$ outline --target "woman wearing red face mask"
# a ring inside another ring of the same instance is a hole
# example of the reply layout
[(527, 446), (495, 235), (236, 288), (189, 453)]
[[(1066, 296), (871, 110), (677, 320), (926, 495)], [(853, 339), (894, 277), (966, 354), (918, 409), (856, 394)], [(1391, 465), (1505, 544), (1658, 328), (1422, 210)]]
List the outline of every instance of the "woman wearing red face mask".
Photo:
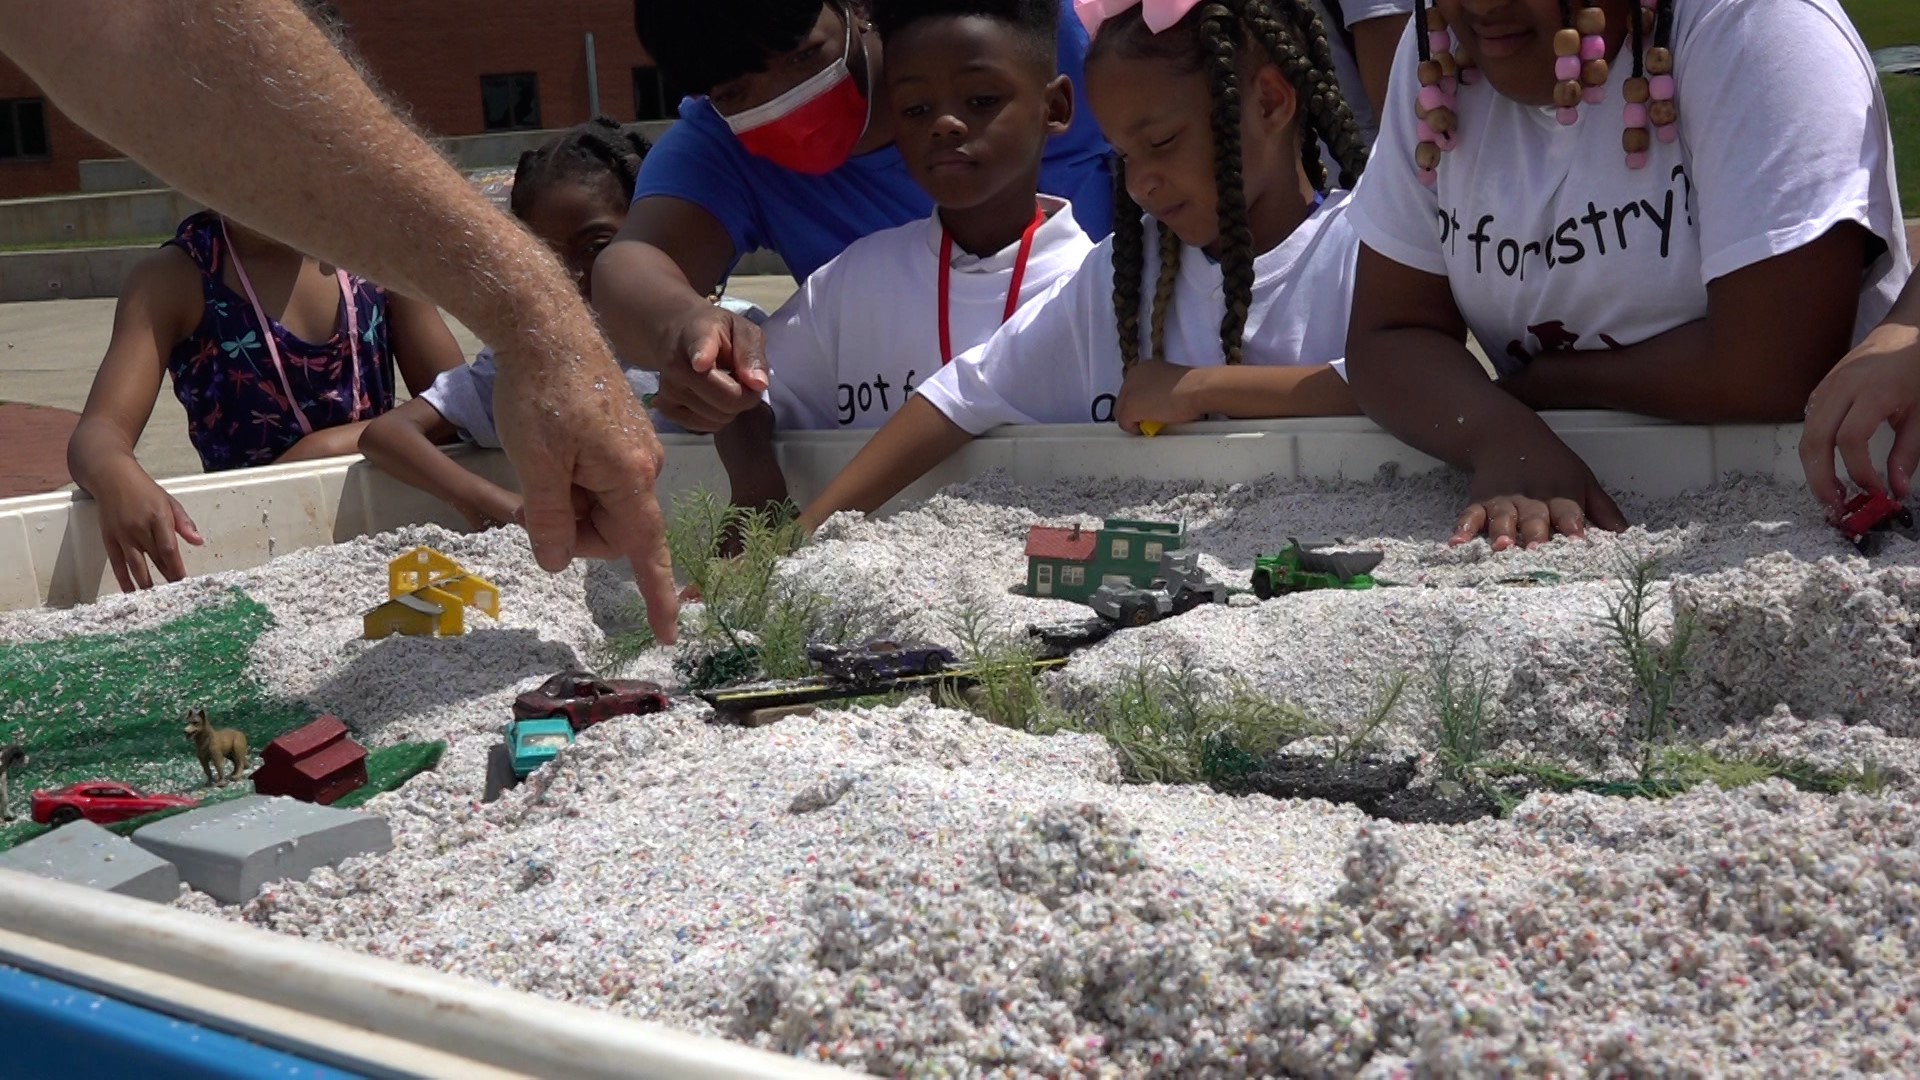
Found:
[[(695, 431), (716, 431), (755, 405), (767, 382), (758, 328), (707, 300), (740, 255), (762, 247), (778, 252), (799, 281), (863, 235), (926, 218), (933, 208), (893, 146), (892, 111), (871, 101), (871, 88), (881, 84), (882, 48), (858, 0), (635, 0), (636, 29), (665, 76), (694, 95), (682, 103), (680, 121), (659, 140), (642, 171), (626, 226), (595, 264), (593, 298), (617, 353), (661, 372), (661, 387), (653, 406), (669, 419)], [(1083, 227), (1097, 240), (1111, 230), (1110, 152), (1090, 117), (1081, 111), (1068, 132), (1052, 141), (1042, 169), (1041, 190), (1070, 200)], [(1063, 18), (1059, 46), (1060, 70), (1078, 84), (1088, 40), (1076, 18)]]

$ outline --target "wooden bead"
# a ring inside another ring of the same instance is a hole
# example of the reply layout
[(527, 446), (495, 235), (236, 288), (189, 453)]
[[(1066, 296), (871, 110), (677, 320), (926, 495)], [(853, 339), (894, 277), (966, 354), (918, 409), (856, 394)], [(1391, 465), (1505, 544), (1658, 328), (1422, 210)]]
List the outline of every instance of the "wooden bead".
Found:
[(1575, 56), (1579, 54), (1581, 41), (1579, 32), (1570, 28), (1557, 31), (1553, 39), (1553, 49), (1556, 57)]
[(1650, 38), (1655, 34), (1657, 27), (1657, 14), (1655, 10), (1650, 8), (1641, 8), (1640, 13), (1640, 22), (1643, 35)]
[(1423, 86), (1437, 86), (1444, 74), (1442, 65), (1438, 61), (1430, 60), (1419, 63), (1417, 71), (1419, 83)]
[(1457, 77), (1459, 66), (1452, 54), (1443, 52), (1434, 56), (1434, 61), (1440, 65), (1442, 78)]
[(1603, 86), (1608, 82), (1610, 71), (1607, 61), (1603, 60), (1591, 60), (1582, 65), (1581, 81), (1588, 86)]
[(1656, 125), (1668, 125), (1677, 122), (1677, 106), (1672, 100), (1652, 102), (1649, 106), (1648, 111), (1649, 120)]
[(1650, 99), (1649, 81), (1641, 76), (1627, 79), (1623, 87), (1623, 97), (1626, 102), (1632, 104), (1644, 104)]
[(1643, 128), (1630, 128), (1623, 131), (1623, 146), (1626, 152), (1630, 154), (1647, 152), (1650, 148), (1651, 140), (1649, 132)]
[(1416, 163), (1419, 168), (1425, 170), (1431, 170), (1437, 168), (1441, 160), (1442, 152), (1433, 142), (1422, 142), (1416, 146)]
[(1604, 11), (1597, 7), (1585, 7), (1576, 12), (1573, 26), (1581, 36), (1597, 36), (1604, 33), (1606, 23)]
[(1458, 124), (1456, 115), (1450, 108), (1441, 107), (1430, 111), (1425, 118), (1431, 130), (1438, 134), (1446, 134), (1457, 130)]
[(1648, 73), (1654, 75), (1671, 74), (1673, 70), (1673, 59), (1671, 51), (1667, 48), (1657, 46), (1648, 50), (1645, 61), (1645, 67)]
[(1471, 69), (1477, 66), (1466, 50), (1462, 47), (1458, 49), (1452, 54), (1452, 58), (1455, 62), (1457, 69), (1462, 70)]
[(1554, 92), (1554, 102), (1557, 107), (1565, 109), (1577, 108), (1581, 102), (1584, 91), (1580, 83), (1576, 81), (1569, 80), (1557, 83)]
[(1443, 15), (1437, 7), (1430, 4), (1426, 12), (1426, 29), (1430, 31), (1443, 31), (1448, 28)]

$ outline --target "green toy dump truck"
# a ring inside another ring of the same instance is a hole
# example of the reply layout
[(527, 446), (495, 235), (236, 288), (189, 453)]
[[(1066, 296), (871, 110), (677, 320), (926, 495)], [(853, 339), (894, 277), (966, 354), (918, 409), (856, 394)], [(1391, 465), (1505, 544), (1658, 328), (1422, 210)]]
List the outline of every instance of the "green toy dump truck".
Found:
[(1371, 589), (1378, 583), (1369, 574), (1385, 557), (1380, 552), (1333, 552), (1318, 550), (1319, 545), (1304, 545), (1290, 537), (1288, 547), (1276, 555), (1257, 557), (1251, 581), (1253, 592), (1263, 601), (1277, 595), (1321, 589)]

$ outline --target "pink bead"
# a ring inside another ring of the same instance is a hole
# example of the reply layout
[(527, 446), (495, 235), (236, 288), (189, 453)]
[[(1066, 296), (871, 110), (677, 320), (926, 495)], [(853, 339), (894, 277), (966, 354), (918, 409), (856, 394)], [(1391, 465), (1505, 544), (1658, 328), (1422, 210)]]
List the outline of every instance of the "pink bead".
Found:
[(1598, 105), (1603, 103), (1605, 99), (1605, 86), (1589, 86), (1583, 92), (1583, 100), (1590, 105)]
[(1582, 71), (1582, 61), (1576, 56), (1556, 57), (1555, 66), (1555, 77), (1557, 81), (1574, 81), (1579, 79)]
[(1651, 76), (1649, 83), (1650, 95), (1653, 100), (1673, 100), (1675, 96), (1676, 84), (1673, 76), (1669, 74)]
[(1574, 108), (1560, 108), (1556, 110), (1557, 121), (1563, 126), (1572, 126), (1578, 121), (1578, 110)]
[(1677, 125), (1661, 125), (1654, 128), (1655, 139), (1664, 144), (1670, 144), (1678, 140)]
[(1435, 187), (1437, 180), (1437, 171), (1428, 169), (1417, 169), (1417, 175), (1421, 183), (1425, 186), (1430, 188)]
[(1420, 108), (1427, 111), (1447, 106), (1446, 97), (1438, 86), (1430, 86), (1421, 88), (1418, 98)]
[(1641, 0), (1641, 7), (1651, 10), (1657, 8), (1659, 0)]
[(1431, 141), (1443, 152), (1451, 152), (1458, 144), (1457, 134), (1453, 132), (1437, 133)]
[(1630, 170), (1642, 170), (1649, 164), (1649, 154), (1644, 151), (1626, 154), (1627, 165)]
[(1581, 42), (1579, 58), (1583, 61), (1588, 61), (1604, 59), (1606, 47), (1604, 38), (1599, 35), (1584, 37)]
[(1429, 31), (1428, 38), (1429, 50), (1434, 53), (1447, 52), (1451, 51), (1452, 45), (1450, 35), (1445, 31)]
[(1437, 136), (1425, 119), (1417, 121), (1416, 130), (1416, 142), (1433, 142), (1437, 144)]
[(1481, 78), (1481, 74), (1477, 68), (1471, 67), (1461, 67), (1459, 77), (1459, 82), (1464, 85), (1471, 86), (1477, 84)]
[(1623, 109), (1623, 123), (1626, 128), (1645, 128), (1648, 123), (1648, 110), (1645, 104), (1626, 103)]
[(1439, 87), (1449, 100), (1450, 108), (1457, 92), (1459, 84), (1458, 80), (1452, 76), (1443, 76), (1439, 83)]

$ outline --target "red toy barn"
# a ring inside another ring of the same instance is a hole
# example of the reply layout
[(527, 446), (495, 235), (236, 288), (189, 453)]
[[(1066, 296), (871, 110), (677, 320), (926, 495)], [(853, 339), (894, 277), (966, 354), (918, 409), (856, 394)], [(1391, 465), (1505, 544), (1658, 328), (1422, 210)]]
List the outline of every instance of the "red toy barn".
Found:
[(274, 740), (261, 752), (262, 763), (252, 775), (256, 794), (287, 797), (327, 805), (367, 783), (366, 749), (350, 739), (344, 723), (329, 714)]

